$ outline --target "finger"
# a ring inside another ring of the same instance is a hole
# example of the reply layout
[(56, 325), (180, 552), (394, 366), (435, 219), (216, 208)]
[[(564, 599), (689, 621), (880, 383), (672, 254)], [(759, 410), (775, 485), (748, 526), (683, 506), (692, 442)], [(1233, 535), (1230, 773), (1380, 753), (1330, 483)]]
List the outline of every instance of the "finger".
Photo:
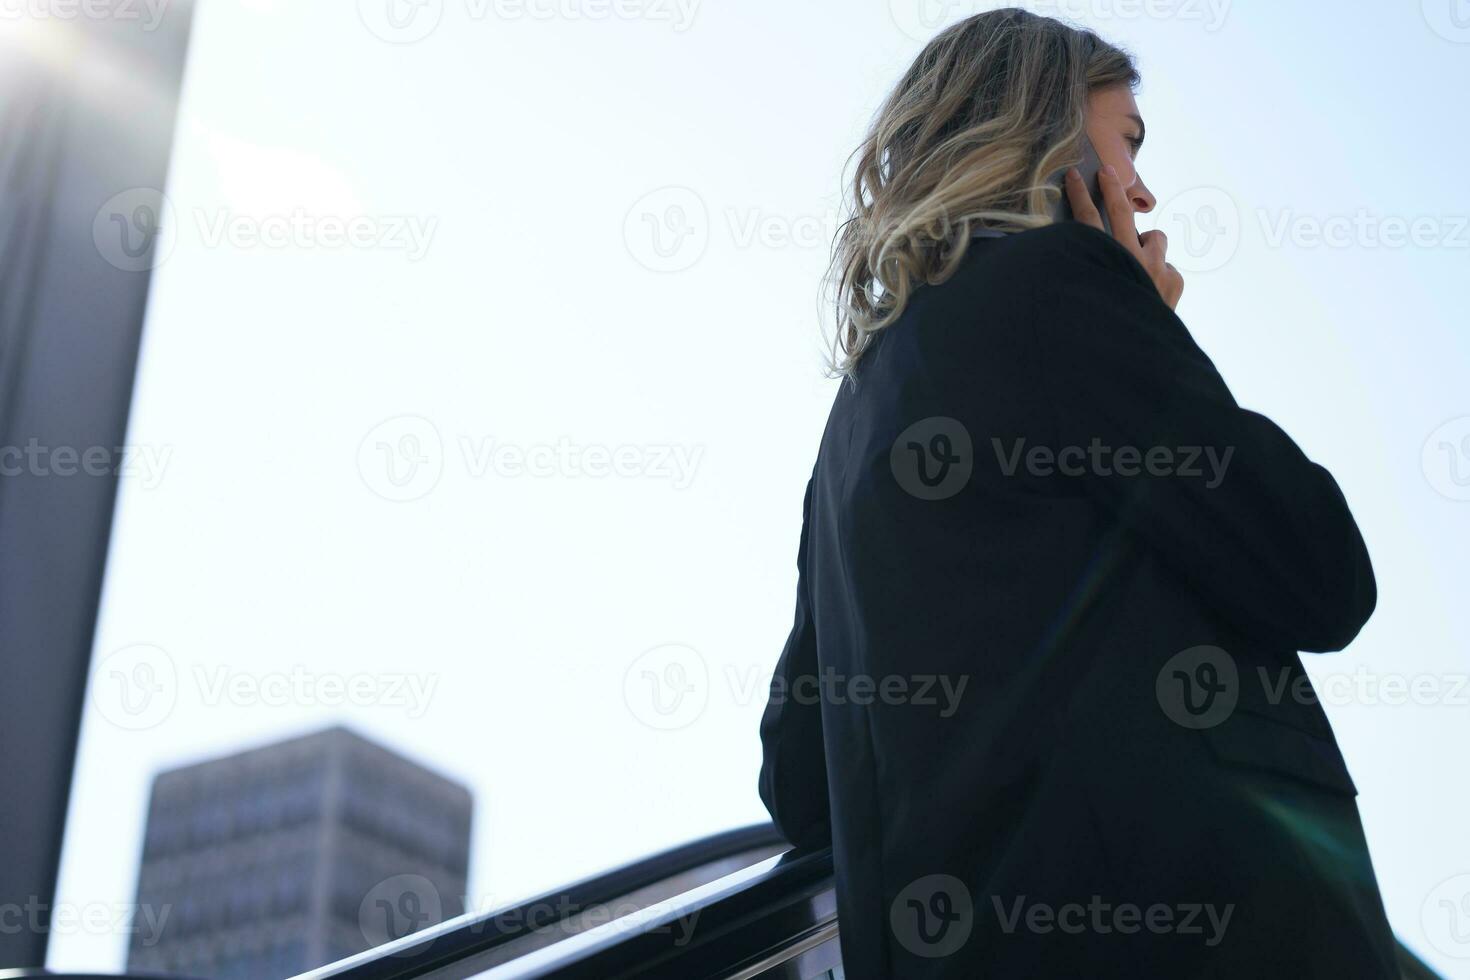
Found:
[(1099, 175), (1099, 181), (1102, 191), (1105, 206), (1109, 214), (1114, 237), (1136, 254), (1140, 254), (1142, 249), (1135, 223), (1134, 211), (1128, 201), (1120, 180), (1115, 169), (1110, 165), (1104, 167)]
[[(1166, 254), (1168, 247), (1168, 239), (1166, 234), (1161, 230), (1155, 229), (1141, 233), (1139, 237), (1141, 243), (1145, 248), (1156, 247), (1161, 253)], [(1159, 244), (1154, 245), (1155, 241)]]
[(1104, 225), (1100, 214), (1091, 197), (1077, 168), (1070, 168), (1066, 174), (1064, 184), (1075, 220), (1091, 226), (1099, 230), (1104, 230)]
[(1167, 247), (1168, 243), (1167, 236), (1162, 232), (1155, 230), (1150, 230), (1139, 235), (1139, 241), (1145, 256), (1157, 263), (1161, 267), (1166, 264)]

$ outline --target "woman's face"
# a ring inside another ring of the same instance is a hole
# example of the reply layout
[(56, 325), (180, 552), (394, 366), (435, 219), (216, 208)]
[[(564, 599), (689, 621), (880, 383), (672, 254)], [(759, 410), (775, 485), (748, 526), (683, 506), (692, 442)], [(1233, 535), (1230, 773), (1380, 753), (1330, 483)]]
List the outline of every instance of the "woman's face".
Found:
[(1087, 132), (1103, 164), (1114, 167), (1136, 212), (1147, 213), (1156, 206), (1157, 200), (1138, 175), (1136, 158), (1144, 140), (1145, 126), (1130, 87), (1121, 84), (1094, 90), (1089, 97)]

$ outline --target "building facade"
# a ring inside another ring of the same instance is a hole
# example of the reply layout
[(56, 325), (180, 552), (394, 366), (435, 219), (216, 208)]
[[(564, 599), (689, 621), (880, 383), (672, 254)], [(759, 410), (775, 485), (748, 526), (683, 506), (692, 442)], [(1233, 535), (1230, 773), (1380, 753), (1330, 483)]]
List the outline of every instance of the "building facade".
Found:
[(128, 971), (226, 980), (286, 977), (384, 943), (464, 912), (472, 800), (468, 789), (346, 729), (337, 728), (162, 773), (154, 780), (138, 883), (136, 919), (128, 956)]

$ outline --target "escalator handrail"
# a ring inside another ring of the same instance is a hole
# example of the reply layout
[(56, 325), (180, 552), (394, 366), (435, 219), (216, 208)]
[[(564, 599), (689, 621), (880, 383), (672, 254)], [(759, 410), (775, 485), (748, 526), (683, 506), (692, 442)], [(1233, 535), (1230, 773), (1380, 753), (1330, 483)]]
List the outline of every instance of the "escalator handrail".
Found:
[[(649, 915), (639, 915), (633, 928), (617, 920), (499, 966), (486, 974), (500, 980), (528, 980), (549, 976), (562, 980), (618, 980), (635, 977), (651, 980), (685, 980), (689, 977), (719, 975), (770, 952), (786, 949), (820, 929), (829, 929), (834, 939), (837, 917), (831, 848), (808, 851), (790, 851), (653, 906)], [(692, 927), (686, 932), (675, 927), (681, 920)]]
[[(762, 848), (781, 846), (785, 842), (771, 822), (741, 827), (689, 842), (600, 874), (537, 895), (518, 904), (481, 914), (464, 915), (302, 975), (300, 980), (393, 980), (416, 976), (428, 970), (499, 946), (523, 935), (699, 867)], [(555, 908), (560, 914), (557, 918), (537, 917), (529, 914)]]

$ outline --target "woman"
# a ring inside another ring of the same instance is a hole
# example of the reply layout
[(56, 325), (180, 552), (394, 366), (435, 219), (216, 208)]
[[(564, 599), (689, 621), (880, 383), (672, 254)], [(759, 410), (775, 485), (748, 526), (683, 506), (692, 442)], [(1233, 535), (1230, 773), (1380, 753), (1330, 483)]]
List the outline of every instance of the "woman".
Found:
[[(1092, 34), (1013, 9), (960, 22), (930, 42), (885, 104), (860, 151), (850, 220), (838, 242), (840, 386), (806, 493), (795, 617), (762, 723), (761, 798), (794, 845), (832, 844), (847, 977), (1392, 977), (1393, 946), (1356, 810), (1355, 789), (1296, 653), (1341, 650), (1372, 614), (1377, 592), (1367, 551), (1337, 484), (1268, 419), (1241, 408), (1173, 310), (1184, 288), (1161, 232), (1137, 233), (1133, 217), (1156, 204), (1134, 165), (1145, 131), (1132, 94), (1138, 78), (1129, 57)], [(1112, 235), (1077, 171), (1086, 134), (1104, 164), (1099, 184)], [(1062, 192), (1078, 220), (1050, 219)]]

